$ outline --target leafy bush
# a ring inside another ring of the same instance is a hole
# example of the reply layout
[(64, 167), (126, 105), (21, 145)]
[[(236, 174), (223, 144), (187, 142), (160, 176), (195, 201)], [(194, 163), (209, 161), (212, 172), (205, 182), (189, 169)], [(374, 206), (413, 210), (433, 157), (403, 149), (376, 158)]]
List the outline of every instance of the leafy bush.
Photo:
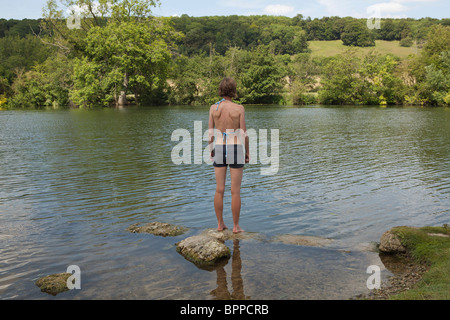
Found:
[(399, 43), (400, 46), (405, 47), (411, 47), (413, 44), (413, 39), (411, 37), (407, 37), (402, 39), (401, 39)]

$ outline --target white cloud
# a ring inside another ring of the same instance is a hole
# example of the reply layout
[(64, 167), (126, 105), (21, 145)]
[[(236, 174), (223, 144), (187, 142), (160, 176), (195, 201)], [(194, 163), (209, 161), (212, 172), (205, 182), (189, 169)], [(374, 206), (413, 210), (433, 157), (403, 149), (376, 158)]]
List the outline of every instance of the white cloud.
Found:
[(272, 15), (287, 15), (293, 12), (294, 11), (294, 7), (286, 5), (277, 4), (275, 5), (269, 5), (264, 8), (264, 12), (267, 14)]
[(385, 2), (381, 3), (377, 3), (368, 7), (367, 9), (368, 13), (369, 11), (376, 12), (380, 12), (381, 14), (392, 13), (404, 12), (404, 11), (408, 10), (408, 8), (400, 3), (398, 2)]
[(392, 0), (389, 2), (382, 2), (374, 4), (368, 7), (367, 10), (368, 13), (375, 13), (381, 17), (393, 17), (397, 18), (402, 16), (395, 15), (410, 10), (411, 10), (410, 4), (414, 3), (433, 2), (437, 0)]

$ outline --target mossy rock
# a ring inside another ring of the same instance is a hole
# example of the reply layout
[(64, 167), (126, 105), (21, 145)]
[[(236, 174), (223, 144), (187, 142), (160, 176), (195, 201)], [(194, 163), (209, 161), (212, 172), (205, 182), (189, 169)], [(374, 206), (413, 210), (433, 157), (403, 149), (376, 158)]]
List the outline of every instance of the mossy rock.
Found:
[(385, 232), (380, 239), (379, 250), (385, 253), (404, 253), (419, 246), (426, 248), (425, 252), (428, 247), (432, 247), (434, 242), (449, 242), (450, 238), (450, 230), (446, 224), (442, 227), (430, 227), (430, 226), (418, 228), (417, 227), (399, 226), (393, 228)]
[(153, 222), (139, 227), (139, 223), (130, 226), (127, 230), (134, 233), (148, 233), (159, 236), (167, 237), (171, 237), (178, 236), (183, 234), (189, 229), (175, 225), (167, 223)]
[(399, 236), (395, 231), (395, 229), (394, 229), (386, 231), (380, 238), (379, 250), (384, 253), (392, 254), (399, 253), (405, 253), (407, 248), (403, 245), (401, 240)]
[(50, 275), (43, 277), (38, 280), (37, 280), (35, 284), (40, 288), (42, 292), (45, 292), (54, 296), (62, 292), (69, 290), (67, 286), (67, 282), (68, 278), (72, 275), (69, 273), (59, 273), (61, 274), (56, 274)]

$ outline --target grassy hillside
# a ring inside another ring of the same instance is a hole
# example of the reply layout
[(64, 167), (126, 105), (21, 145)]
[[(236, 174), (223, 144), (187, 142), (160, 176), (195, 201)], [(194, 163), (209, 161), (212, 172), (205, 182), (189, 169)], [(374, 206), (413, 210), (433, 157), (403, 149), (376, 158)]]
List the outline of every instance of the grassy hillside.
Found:
[[(402, 59), (406, 58), (409, 54), (417, 54), (421, 50), (417, 48), (416, 44), (410, 47), (402, 47), (399, 45), (399, 41), (395, 41), (375, 40), (376, 46), (374, 47), (364, 47), (366, 48), (357, 47), (357, 50), (363, 54), (367, 53), (369, 51), (374, 49), (381, 54), (391, 53), (397, 56)], [(309, 41), (309, 47), (312, 51), (312, 56), (326, 56), (324, 57), (333, 56), (339, 54), (345, 51), (348, 47), (343, 45), (342, 40), (334, 40), (332, 41)]]

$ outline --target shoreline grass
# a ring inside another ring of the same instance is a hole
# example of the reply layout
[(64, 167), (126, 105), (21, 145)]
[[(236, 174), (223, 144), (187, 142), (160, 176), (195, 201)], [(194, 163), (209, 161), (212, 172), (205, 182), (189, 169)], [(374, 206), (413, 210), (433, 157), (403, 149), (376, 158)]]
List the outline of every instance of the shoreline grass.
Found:
[(393, 233), (397, 235), (407, 250), (409, 255), (415, 263), (425, 264), (430, 268), (427, 272), (423, 274), (422, 279), (412, 288), (389, 297), (392, 300), (450, 300), (450, 229), (446, 224), (442, 227), (424, 227), (420, 228), (406, 227), (396, 227), (392, 229)]

